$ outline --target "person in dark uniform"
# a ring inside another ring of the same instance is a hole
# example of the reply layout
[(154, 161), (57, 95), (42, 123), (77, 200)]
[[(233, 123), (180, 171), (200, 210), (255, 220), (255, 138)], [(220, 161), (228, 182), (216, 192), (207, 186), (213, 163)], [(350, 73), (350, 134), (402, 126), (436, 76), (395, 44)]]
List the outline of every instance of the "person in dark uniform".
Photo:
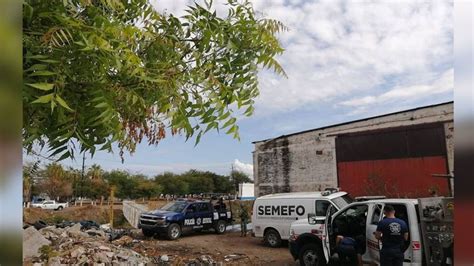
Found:
[(223, 197), (220, 197), (218, 202), (215, 206), (215, 209), (219, 211), (222, 211), (226, 209), (226, 203), (225, 205)]
[(378, 223), (376, 231), (374, 233), (375, 237), (382, 242), (382, 248), (380, 251), (380, 266), (403, 266), (404, 257), (405, 243), (408, 239), (408, 228), (406, 223), (402, 220), (395, 217), (395, 211), (392, 205), (386, 205), (384, 208), (384, 213), (385, 217)]
[(364, 239), (361, 235), (355, 238), (339, 235), (337, 235), (336, 240), (336, 251), (338, 255), (341, 262), (350, 265), (354, 265), (361, 266), (363, 265), (362, 260), (362, 256), (363, 250), (362, 245), (365, 245)]
[(243, 203), (240, 203), (240, 215), (241, 223), (241, 236), (245, 237), (247, 233), (247, 225), (249, 217), (249, 216), (248, 212)]

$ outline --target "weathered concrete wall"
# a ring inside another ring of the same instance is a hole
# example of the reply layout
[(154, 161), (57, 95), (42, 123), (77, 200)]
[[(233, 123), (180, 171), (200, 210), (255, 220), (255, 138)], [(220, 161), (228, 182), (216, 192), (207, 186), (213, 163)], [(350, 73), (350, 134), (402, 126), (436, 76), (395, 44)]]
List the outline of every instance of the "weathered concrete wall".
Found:
[[(447, 151), (448, 167), (449, 175), (450, 173), (453, 177), (454, 175), (454, 123), (452, 122), (448, 122), (444, 124), (445, 128), (446, 146)], [(451, 190), (453, 194), (454, 192), (454, 179), (450, 179)]]
[(298, 133), (263, 141), (255, 142), (255, 149), (253, 153), (255, 189), (255, 196), (259, 196), (272, 193), (303, 191), (315, 191), (338, 186), (335, 138), (340, 134), (360, 132), (431, 123), (445, 123), (448, 162), (450, 171), (452, 171), (452, 161), (453, 141), (452, 137), (453, 103), (448, 103), (442, 105), (434, 106), (367, 119)]
[(139, 227), (138, 226), (139, 218), (142, 213), (145, 212), (149, 211), (147, 206), (135, 203), (136, 202), (130, 201), (124, 201), (123, 204), (123, 212), (124, 216), (130, 224), (131, 225), (135, 228)]

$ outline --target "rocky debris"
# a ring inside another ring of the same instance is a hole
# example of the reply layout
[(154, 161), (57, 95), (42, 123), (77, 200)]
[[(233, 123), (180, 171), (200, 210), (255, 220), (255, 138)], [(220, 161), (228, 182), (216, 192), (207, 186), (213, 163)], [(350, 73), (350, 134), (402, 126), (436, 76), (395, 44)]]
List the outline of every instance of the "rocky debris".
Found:
[(205, 264), (206, 265), (212, 265), (216, 262), (212, 259), (212, 257), (208, 255), (203, 255), (199, 257), (199, 261)]
[[(90, 223), (86, 225), (79, 223), (71, 224), (62, 228), (66, 223), (62, 223), (59, 227), (51, 226), (44, 227), (38, 231), (33, 226), (29, 227), (24, 230), (24, 260), (29, 259), (33, 263), (41, 263), (44, 265), (66, 265), (77, 264), (82, 265), (91, 263), (94, 265), (146, 265), (151, 260), (126, 247), (134, 243), (134, 239), (129, 236), (125, 235), (113, 241), (109, 241), (110, 233), (100, 229)], [(44, 246), (49, 246), (50, 252), (46, 254), (40, 248)]]
[(132, 237), (128, 236), (124, 236), (120, 238), (112, 241), (113, 244), (121, 246), (130, 246), (130, 245), (133, 241), (134, 239)]
[(246, 258), (248, 257), (244, 254), (232, 254), (224, 256), (224, 261), (227, 262), (239, 260)]
[(87, 221), (83, 221), (79, 222), (81, 226), (81, 229), (87, 230), (92, 228), (99, 229), (100, 229), (100, 225), (94, 221), (90, 221), (91, 220)]
[(163, 262), (169, 262), (169, 258), (168, 255), (163, 255), (160, 257), (160, 261)]
[(35, 229), (39, 230), (43, 228), (49, 226), (46, 223), (46, 222), (40, 220), (36, 222), (32, 225), (36, 228)]
[(47, 240), (36, 228), (32, 227), (29, 227), (24, 230), (23, 235), (23, 259), (41, 255), (40, 254), (38, 250), (43, 246), (52, 244), (51, 243), (51, 241)]

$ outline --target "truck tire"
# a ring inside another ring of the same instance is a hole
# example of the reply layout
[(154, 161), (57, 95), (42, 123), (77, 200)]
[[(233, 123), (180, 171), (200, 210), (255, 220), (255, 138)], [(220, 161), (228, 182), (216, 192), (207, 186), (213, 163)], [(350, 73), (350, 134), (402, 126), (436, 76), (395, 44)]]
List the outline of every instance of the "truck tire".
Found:
[(143, 235), (147, 237), (151, 237), (154, 236), (155, 233), (151, 230), (143, 229), (142, 230)]
[(280, 236), (278, 232), (274, 229), (269, 229), (265, 232), (264, 236), (264, 240), (265, 244), (271, 247), (277, 247), (281, 246), (282, 241)]
[(62, 210), (63, 208), (64, 207), (60, 206), (56, 209), (58, 210)]
[(167, 232), (167, 237), (169, 240), (173, 240), (178, 239), (181, 235), (181, 229), (180, 225), (176, 223), (173, 223), (169, 225)]
[(323, 252), (322, 253), (322, 248), (320, 245), (313, 243), (309, 243), (304, 245), (301, 249), (299, 253), (299, 264), (302, 266), (325, 266), (326, 264)]
[(226, 222), (222, 220), (218, 220), (215, 226), (215, 230), (217, 234), (221, 234), (225, 233), (226, 229)]

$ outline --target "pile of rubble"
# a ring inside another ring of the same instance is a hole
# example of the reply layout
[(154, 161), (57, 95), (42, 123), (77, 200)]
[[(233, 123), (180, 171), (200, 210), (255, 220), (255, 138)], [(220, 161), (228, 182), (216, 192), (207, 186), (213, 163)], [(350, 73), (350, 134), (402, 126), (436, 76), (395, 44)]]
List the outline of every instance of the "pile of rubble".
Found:
[(129, 248), (134, 242), (138, 241), (125, 234), (125, 230), (116, 231), (96, 226), (90, 226), (90, 223), (71, 223), (64, 226), (59, 225), (42, 227), (32, 226), (25, 228), (23, 236), (23, 251), (24, 249), (23, 259), (32, 263), (43, 263), (48, 265), (77, 264), (81, 265), (88, 264), (92, 262), (96, 265), (117, 265), (125, 263), (133, 265), (145, 265), (151, 260), (143, 256)]
[[(106, 225), (100, 225), (92, 221), (84, 221), (80, 222), (64, 222), (54, 225), (48, 225), (43, 222), (37, 222), (29, 226), (24, 226), (23, 239), (23, 262), (29, 265), (156, 265), (182, 265), (191, 266), (232, 264), (230, 265), (249, 264), (249, 258), (243, 254), (235, 254), (225, 255), (217, 252), (211, 256), (204, 250), (199, 251), (190, 249), (186, 247), (173, 247), (166, 242), (161, 242), (154, 239), (144, 239), (140, 230), (134, 229), (125, 230), (121, 229), (112, 230)], [(163, 252), (171, 252), (172, 254)]]

